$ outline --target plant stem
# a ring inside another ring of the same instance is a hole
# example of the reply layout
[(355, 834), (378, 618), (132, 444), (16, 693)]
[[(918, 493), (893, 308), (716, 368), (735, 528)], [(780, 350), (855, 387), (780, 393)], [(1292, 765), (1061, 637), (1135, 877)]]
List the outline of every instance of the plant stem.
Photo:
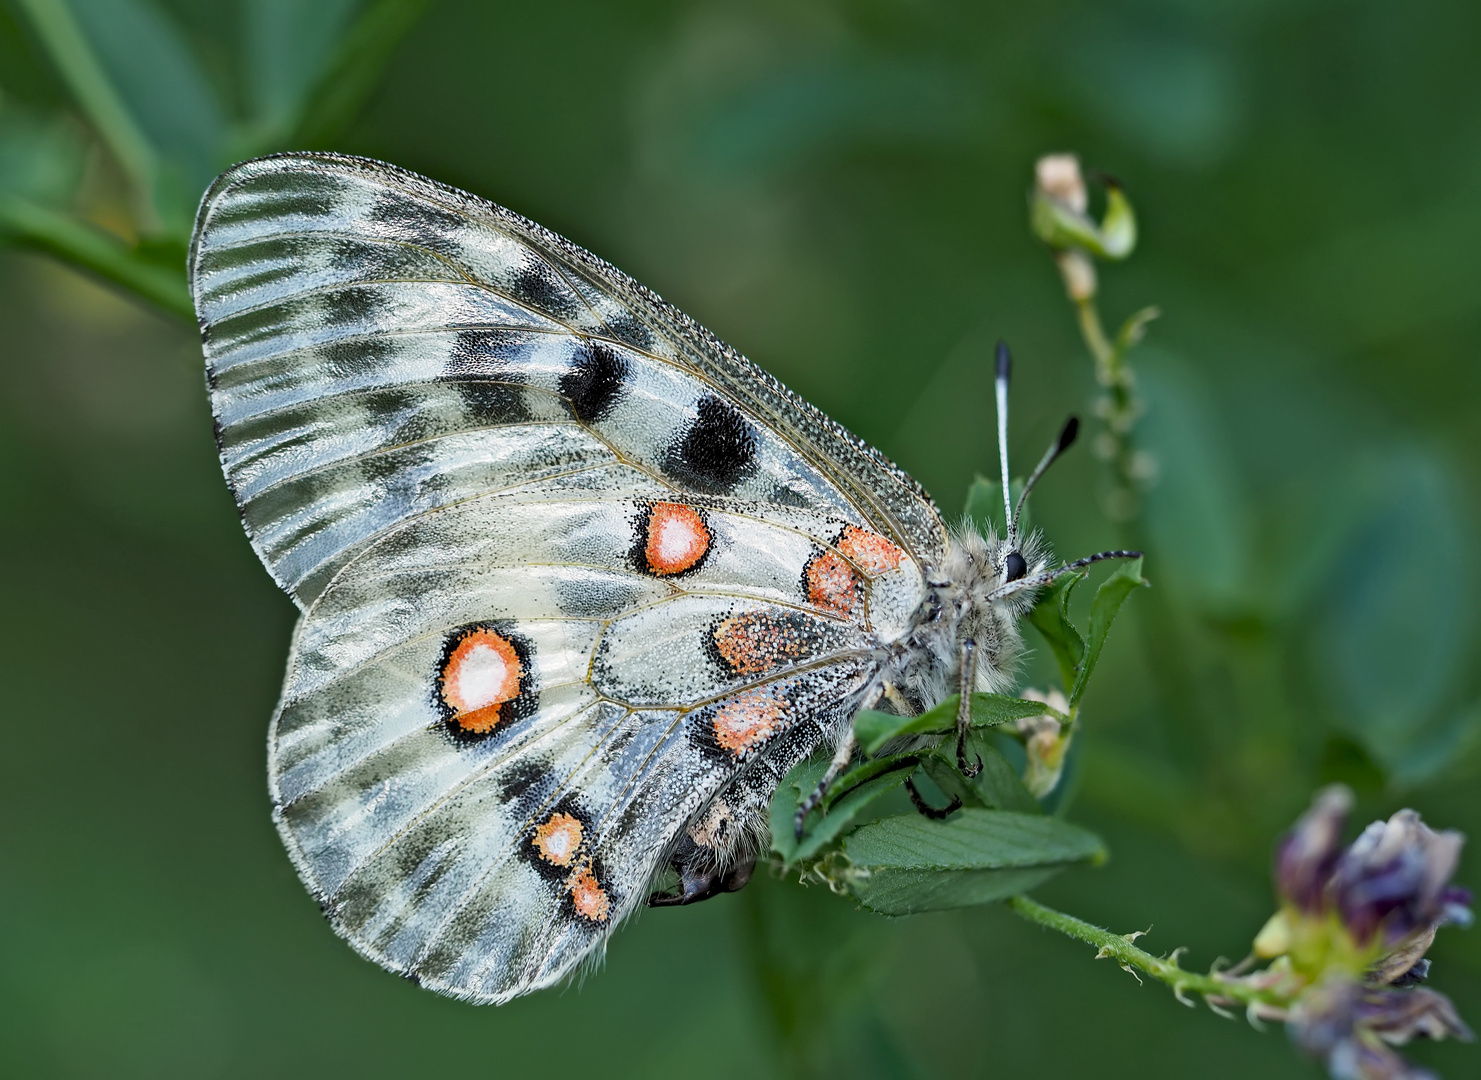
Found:
[(1157, 957), (1135, 946), (1129, 936), (1116, 934), (1045, 906), (1021, 894), (1007, 901), (1008, 907), (1027, 920), (1097, 947), (1097, 958), (1110, 957), (1126, 968), (1135, 968), (1171, 987), (1180, 1000), (1190, 1004), (1183, 995), (1189, 991), (1223, 1003), (1236, 1002), (1246, 1007), (1257, 1005), (1280, 1007), (1282, 1000), (1273, 993), (1215, 975), (1186, 971), (1179, 966), (1175, 957)]
[(91, 271), (158, 305), (167, 311), (193, 324), (196, 316), (185, 282), (184, 265), (177, 272), (142, 258), (127, 245), (110, 234), (58, 212), (18, 198), (0, 196), (0, 234), (20, 243), (46, 251), (68, 262)]

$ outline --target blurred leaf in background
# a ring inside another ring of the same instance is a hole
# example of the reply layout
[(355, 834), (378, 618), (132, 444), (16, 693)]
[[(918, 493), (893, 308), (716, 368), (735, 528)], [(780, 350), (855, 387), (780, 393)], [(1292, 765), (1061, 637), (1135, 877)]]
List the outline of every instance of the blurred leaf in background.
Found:
[[(953, 512), (994, 461), (989, 350), (1003, 336), (1018, 355), (1013, 456), (1031, 462), (1072, 410), (1086, 415), (1098, 389), (1051, 262), (1023, 220), (1036, 157), (1073, 148), (1135, 195), (1141, 236), (1135, 259), (1102, 273), (1106, 310), (1164, 309), (1138, 356), (1139, 436), (1155, 462), (1141, 519), (1148, 580), (1106, 644), (1067, 773), (1073, 823), (1106, 838), (1111, 863), (1064, 870), (1035, 895), (1107, 926), (1154, 926), (1151, 950), (1191, 945), (1190, 966), (1243, 948), (1269, 913), (1269, 845), (1325, 779), (1347, 779), (1369, 818), (1412, 803), (1430, 820), (1481, 834), (1475, 506), (1481, 505), (1481, 338), (1477, 6), (1456, 0), (1201, 4), (1156, 0), (1048, 5), (827, 0), (798, 4), (363, 1), (7, 0), (0, 4), (0, 197), (5, 363), (0, 366), (0, 543), (6, 574), (0, 684), (9, 740), (0, 761), (0, 1039), (17, 1074), (234, 1076), (592, 1068), (616, 1075), (793, 1075), (1315, 1076), (1277, 1040), (1175, 1004), (991, 907), (882, 920), (825, 891), (762, 876), (736, 897), (645, 916), (616, 937), (603, 971), (575, 989), (480, 1012), (391, 979), (335, 941), (296, 879), (267, 818), (261, 754), (293, 614), (250, 555), (217, 468), (183, 278), (183, 243), (202, 186), (222, 165), (255, 153), (318, 147), (371, 154), (470, 189), (537, 219), (633, 273), (909, 469)], [(1035, 491), (1034, 521), (1067, 556), (1124, 543), (1099, 508), (1101, 461), (1078, 448)], [(1432, 954), (1462, 1015), (1481, 1016), (1481, 941), (1454, 933)], [(1465, 1047), (1419, 1046), (1414, 1055), (1449, 1077), (1475, 1071)], [(40, 249), (143, 298), (166, 319), (22, 248)], [(1023, 670), (1026, 687), (1059, 680), (1053, 649), (1039, 645)], [(1068, 613), (1083, 626), (1099, 578), (1075, 590)]]

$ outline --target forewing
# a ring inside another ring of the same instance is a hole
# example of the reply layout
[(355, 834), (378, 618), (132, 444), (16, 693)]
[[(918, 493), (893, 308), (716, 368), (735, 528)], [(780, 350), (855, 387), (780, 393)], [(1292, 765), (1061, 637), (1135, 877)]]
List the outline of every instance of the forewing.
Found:
[(920, 561), (931, 561), (945, 539), (939, 517), (917, 485), (880, 456), (654, 295), (594, 256), (507, 210), (383, 164), (343, 156), (299, 154), (248, 161), (223, 174), (203, 200), (191, 253), (191, 282), (201, 326), (223, 465), (254, 545), (279, 584), (305, 606), (352, 557), (386, 531), (431, 509), (535, 483), (640, 491), (658, 488), (822, 511), (889, 537)]

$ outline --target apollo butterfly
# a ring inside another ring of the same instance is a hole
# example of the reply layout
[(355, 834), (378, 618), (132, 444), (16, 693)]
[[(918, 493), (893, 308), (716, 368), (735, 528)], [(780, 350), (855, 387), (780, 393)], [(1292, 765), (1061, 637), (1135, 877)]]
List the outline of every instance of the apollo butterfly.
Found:
[[(853, 754), (852, 716), (880, 700), (925, 710), (960, 687), (1002, 690), (1020, 641), (1016, 623), (1055, 570), (1041, 546), (1020, 540), (1013, 506), (1004, 537), (948, 526), (921, 488), (891, 463), (649, 291), (582, 249), (508, 210), (385, 164), (332, 154), (291, 154), (249, 161), (224, 173), (203, 197), (189, 263), (223, 468), (254, 549), (302, 611), (268, 742), (273, 817), (296, 867), (335, 927), (361, 953), (446, 995), (496, 1003), (557, 981), (600, 952), (616, 925), (643, 903), (690, 903), (743, 885), (768, 834), (766, 808), (781, 778), (802, 759), (832, 748), (835, 774)], [(999, 443), (1005, 438), (1007, 352), (998, 368)], [(662, 873), (678, 873), (679, 891), (653, 895)], [(1071, 424), (1028, 482), (1073, 439)]]

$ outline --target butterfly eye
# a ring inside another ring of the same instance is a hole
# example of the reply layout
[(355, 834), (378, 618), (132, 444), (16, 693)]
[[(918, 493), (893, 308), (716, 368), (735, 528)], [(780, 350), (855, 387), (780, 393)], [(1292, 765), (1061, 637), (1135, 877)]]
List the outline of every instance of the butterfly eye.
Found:
[(1005, 572), (1005, 581), (1014, 581), (1024, 577), (1027, 572), (1027, 565), (1023, 556), (1017, 550), (1009, 552), (1006, 558), (1004, 566)]

